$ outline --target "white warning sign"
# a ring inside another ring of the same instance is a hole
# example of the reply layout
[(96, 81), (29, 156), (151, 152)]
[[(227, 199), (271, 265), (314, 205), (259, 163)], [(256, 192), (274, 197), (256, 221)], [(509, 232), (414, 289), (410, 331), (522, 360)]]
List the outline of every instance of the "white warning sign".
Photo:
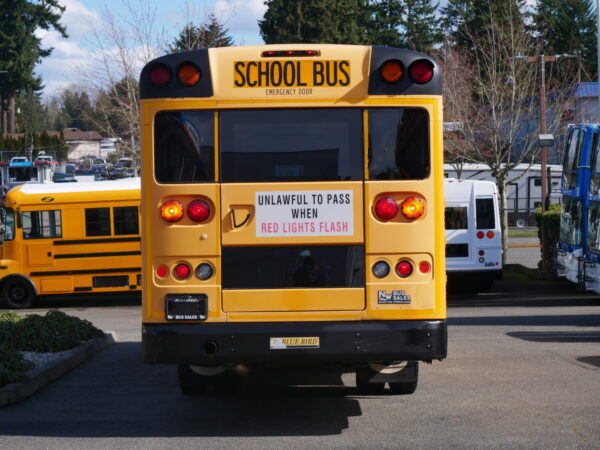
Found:
[(354, 235), (353, 222), (353, 190), (328, 190), (326, 191), (288, 191), (256, 192), (255, 197), (256, 237), (328, 236), (350, 236)]

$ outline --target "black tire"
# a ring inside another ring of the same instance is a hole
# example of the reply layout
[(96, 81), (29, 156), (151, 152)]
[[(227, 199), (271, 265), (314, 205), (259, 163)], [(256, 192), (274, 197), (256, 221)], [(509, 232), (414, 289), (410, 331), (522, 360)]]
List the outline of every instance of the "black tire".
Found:
[(196, 373), (187, 365), (178, 365), (178, 376), (180, 389), (183, 395), (198, 395), (206, 393), (210, 385), (210, 377), (204, 376)]
[(31, 307), (36, 299), (35, 293), (30, 283), (26, 280), (21, 278), (16, 277), (8, 279), (3, 283), (0, 295), (4, 304), (9, 308), (14, 309), (23, 309)]
[(357, 388), (360, 393), (367, 394), (379, 394), (384, 392), (385, 386), (385, 382), (370, 382), (371, 378), (378, 374), (369, 366), (364, 367), (356, 367), (356, 382)]
[(415, 363), (415, 378), (413, 381), (399, 382), (390, 382), (389, 385), (391, 393), (395, 395), (406, 395), (413, 394), (416, 390), (418, 383), (418, 363)]

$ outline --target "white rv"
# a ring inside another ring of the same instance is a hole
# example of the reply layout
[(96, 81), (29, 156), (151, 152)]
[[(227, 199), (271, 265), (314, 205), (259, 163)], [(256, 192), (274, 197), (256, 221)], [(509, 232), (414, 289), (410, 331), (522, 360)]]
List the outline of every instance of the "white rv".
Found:
[(446, 262), (446, 269), (449, 283), (463, 282), (463, 286), (469, 286), (471, 290), (484, 291), (489, 290), (494, 280), (502, 277), (502, 243), (496, 183), (487, 181), (447, 179), (444, 184), (445, 192)]

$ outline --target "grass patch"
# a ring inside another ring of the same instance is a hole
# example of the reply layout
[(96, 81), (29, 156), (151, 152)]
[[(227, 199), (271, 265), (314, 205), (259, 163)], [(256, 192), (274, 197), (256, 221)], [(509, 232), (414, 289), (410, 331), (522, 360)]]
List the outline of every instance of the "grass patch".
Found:
[(92, 339), (105, 337), (104, 333), (88, 321), (71, 316), (59, 311), (50, 310), (44, 316), (36, 315), (29, 315), (23, 317), (13, 312), (0, 313), (0, 386), (7, 384), (21, 381), (26, 371), (32, 367), (31, 363), (22, 357), (21, 351), (44, 353), (58, 352), (75, 348), (85, 341)]
[(536, 230), (509, 230), (508, 232), (508, 236), (511, 237), (538, 237), (538, 231)]
[(552, 284), (560, 285), (565, 284), (569, 284), (571, 283), (563, 279), (558, 279), (556, 276), (543, 273), (538, 269), (529, 268), (519, 264), (508, 264), (503, 266), (503, 280), (525, 283)]

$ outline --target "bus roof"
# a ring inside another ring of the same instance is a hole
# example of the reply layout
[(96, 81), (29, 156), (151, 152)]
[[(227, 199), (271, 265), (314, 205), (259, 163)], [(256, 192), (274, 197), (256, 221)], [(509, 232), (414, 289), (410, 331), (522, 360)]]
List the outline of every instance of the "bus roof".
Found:
[(18, 190), (23, 194), (45, 194), (68, 193), (89, 192), (106, 191), (123, 190), (140, 189), (140, 178), (127, 178), (127, 179), (87, 182), (63, 183), (34, 183), (19, 185), (13, 189)]
[(6, 206), (44, 204), (50, 205), (60, 203), (66, 203), (127, 200), (140, 200), (140, 178), (129, 178), (120, 180), (90, 182), (25, 184), (17, 186), (9, 191), (6, 195), (5, 202)]

